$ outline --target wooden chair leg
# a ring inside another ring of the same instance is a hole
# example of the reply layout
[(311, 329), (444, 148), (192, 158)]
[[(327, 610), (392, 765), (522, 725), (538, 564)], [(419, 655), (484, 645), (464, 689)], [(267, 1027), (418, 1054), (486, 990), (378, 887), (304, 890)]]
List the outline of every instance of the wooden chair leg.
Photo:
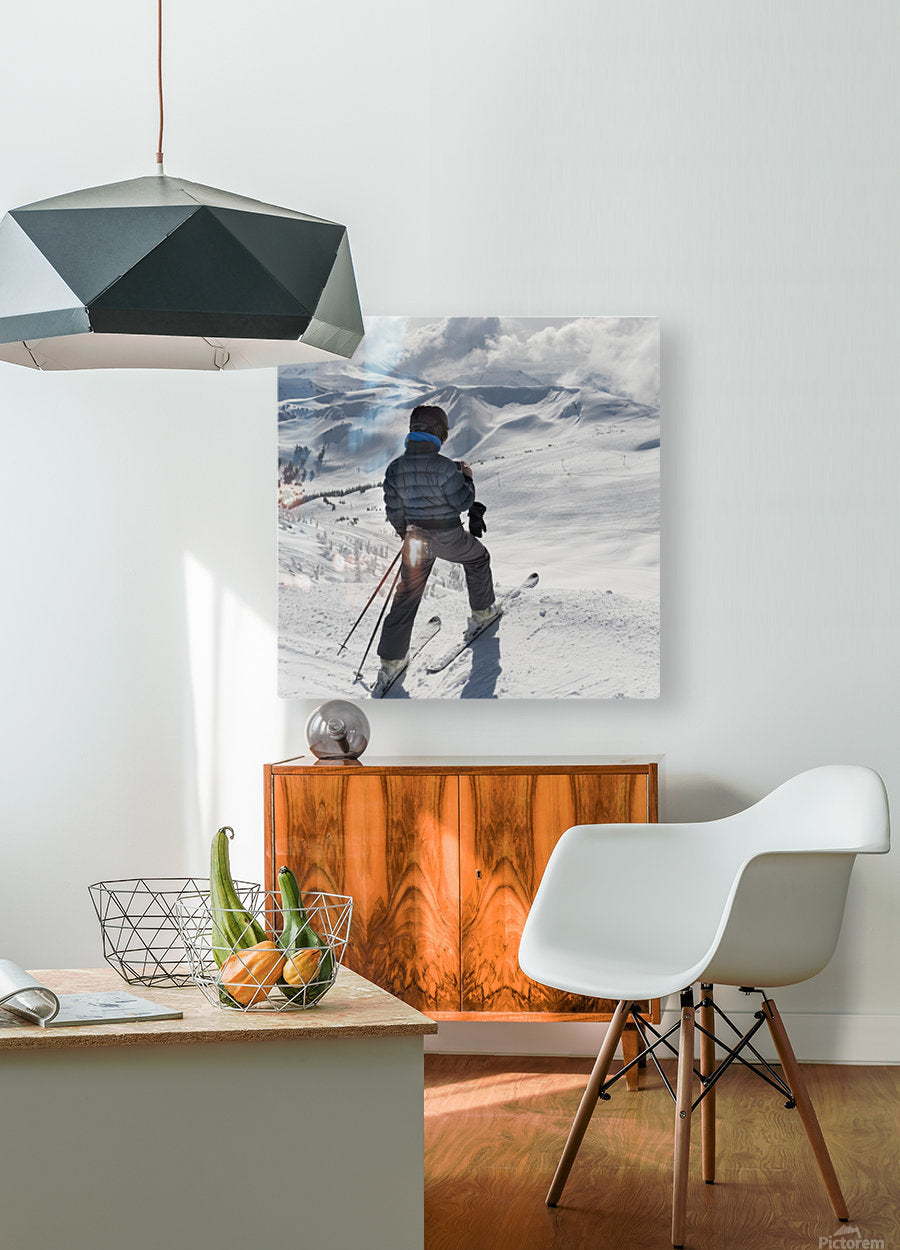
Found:
[(672, 1245), (683, 1248), (689, 1159), (691, 1115), (693, 1096), (694, 1026), (694, 1009), (689, 991), (682, 996), (681, 1019), (677, 1076), (674, 1152), (674, 1171), (672, 1225)]
[(773, 1001), (764, 997), (762, 1006), (778, 1057), (822, 1176), (833, 1209), (838, 1220), (845, 1222), (849, 1220), (847, 1205), (840, 1188), (823, 1135), (796, 1058), (782, 1020)]
[[(701, 1125), (702, 1178), (708, 1184), (713, 1184), (715, 1180), (716, 1134), (716, 1089), (713, 1085), (700, 1102)], [(701, 1004), (698, 1010), (698, 1023), (711, 1034), (715, 1032), (715, 1015), (713, 1007), (713, 985), (701, 984)], [(715, 1070), (715, 1038), (700, 1034), (700, 1074), (706, 1078)]]
[[(627, 1024), (621, 1038), (623, 1061), (627, 1064), (638, 1057), (640, 1044), (640, 1038), (636, 1028), (631, 1024)], [(635, 1066), (628, 1070), (625, 1075), (626, 1088), (630, 1092), (637, 1092), (640, 1088), (640, 1069), (636, 1063)]]
[(601, 1087), (605, 1081), (616, 1049), (619, 1043), (630, 1008), (630, 1001), (619, 1002), (611, 1020), (600, 1051), (581, 1100), (545, 1201), (548, 1206), (555, 1206), (561, 1194), (599, 1097)]

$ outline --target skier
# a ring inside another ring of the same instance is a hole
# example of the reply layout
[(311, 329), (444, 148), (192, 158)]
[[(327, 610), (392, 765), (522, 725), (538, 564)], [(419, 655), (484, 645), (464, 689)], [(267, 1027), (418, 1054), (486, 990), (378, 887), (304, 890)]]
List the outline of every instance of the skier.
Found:
[[(381, 666), (375, 688), (391, 681), (406, 667), (414, 620), (436, 557), (462, 565), (466, 579), (470, 608), (469, 629), (480, 628), (501, 614), (495, 602), (489, 552), (478, 538), (485, 532), (484, 505), (476, 502), (471, 469), (465, 461), (453, 461), (439, 453), (450, 429), (445, 410), (435, 405), (419, 405), (412, 411), (404, 453), (388, 465), (383, 484), (386, 517), (403, 541), (399, 584), (381, 632), (378, 650)], [(465, 532), (459, 515), (468, 510), (469, 532)]]

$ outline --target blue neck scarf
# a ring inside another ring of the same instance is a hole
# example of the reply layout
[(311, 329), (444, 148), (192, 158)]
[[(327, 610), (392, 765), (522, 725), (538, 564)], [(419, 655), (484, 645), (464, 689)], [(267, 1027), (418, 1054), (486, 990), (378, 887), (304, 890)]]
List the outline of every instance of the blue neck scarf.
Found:
[(437, 436), (423, 431), (413, 431), (406, 436), (405, 445), (409, 445), (412, 442), (428, 442), (432, 443), (440, 450), (443, 441)]

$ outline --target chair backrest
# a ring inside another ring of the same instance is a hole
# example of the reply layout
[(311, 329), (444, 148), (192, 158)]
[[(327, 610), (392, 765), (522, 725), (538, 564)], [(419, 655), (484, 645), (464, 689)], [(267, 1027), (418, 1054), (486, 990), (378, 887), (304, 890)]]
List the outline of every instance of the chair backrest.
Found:
[(850, 765), (834, 765), (812, 769), (791, 779), (749, 809), (716, 824), (739, 864), (702, 979), (721, 984), (750, 984), (768, 987), (797, 983), (819, 973), (831, 959), (838, 941), (852, 866), (857, 853), (885, 853), (889, 848), (889, 819), (887, 799), (882, 779), (871, 769)]
[(889, 818), (886, 791), (881, 777), (872, 769), (856, 765), (827, 765), (814, 768), (794, 776), (749, 808), (719, 823), (732, 825), (745, 831), (744, 835), (759, 850), (835, 851), (859, 853), (883, 853), (889, 850)]

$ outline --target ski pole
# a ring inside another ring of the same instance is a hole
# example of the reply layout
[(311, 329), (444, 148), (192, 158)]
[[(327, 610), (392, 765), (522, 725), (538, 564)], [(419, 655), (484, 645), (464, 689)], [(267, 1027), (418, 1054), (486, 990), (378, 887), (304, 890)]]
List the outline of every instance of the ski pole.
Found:
[(363, 666), (380, 625), (395, 588), (400, 575), (401, 570), (399, 566), (393, 580), (388, 594), (382, 607), (364, 654), (359, 664), (355, 677), (361, 679)]
[(338, 654), (340, 654), (344, 648), (383, 585), (397, 561), (399, 560), (402, 553), (402, 545), (397, 554), (378, 584), (362, 611), (357, 618), (348, 634), (338, 648)]

